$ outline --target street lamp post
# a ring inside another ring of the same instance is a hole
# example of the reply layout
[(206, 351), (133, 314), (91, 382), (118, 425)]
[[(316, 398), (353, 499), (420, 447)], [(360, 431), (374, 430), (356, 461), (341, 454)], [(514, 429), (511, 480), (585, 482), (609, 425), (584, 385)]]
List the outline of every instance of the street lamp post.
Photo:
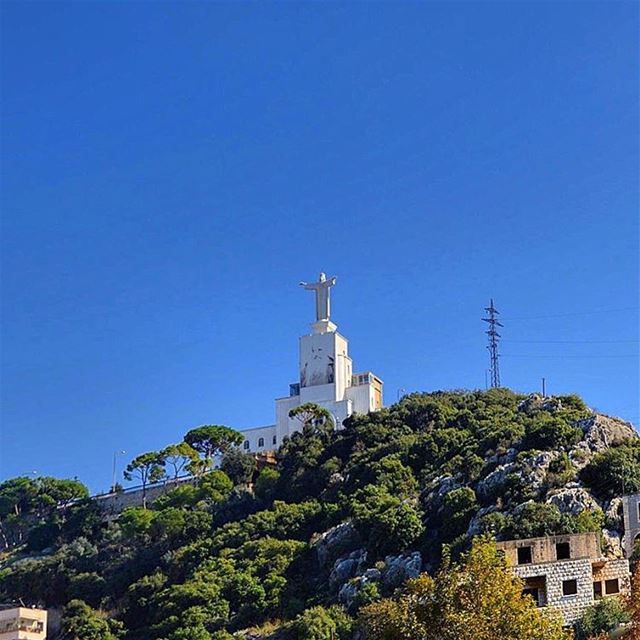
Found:
[(117, 455), (121, 454), (125, 454), (127, 452), (124, 450), (116, 450), (113, 454), (112, 478), (111, 492), (115, 492), (116, 488), (116, 465)]

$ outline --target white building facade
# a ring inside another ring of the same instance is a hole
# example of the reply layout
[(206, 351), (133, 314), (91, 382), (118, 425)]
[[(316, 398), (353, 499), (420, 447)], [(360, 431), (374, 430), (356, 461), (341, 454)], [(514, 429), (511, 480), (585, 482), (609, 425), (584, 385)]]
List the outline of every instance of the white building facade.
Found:
[(242, 448), (249, 453), (276, 449), (285, 438), (301, 428), (299, 419), (289, 417), (289, 411), (303, 404), (314, 403), (330, 412), (337, 429), (342, 428), (343, 420), (355, 413), (363, 414), (381, 409), (383, 405), (383, 381), (371, 372), (354, 373), (352, 361), (349, 356), (347, 339), (337, 331), (337, 326), (329, 319), (329, 289), (336, 281), (335, 277), (328, 280), (322, 273), (318, 282), (312, 284), (300, 283), (307, 289), (314, 289), (316, 293), (316, 321), (311, 326), (312, 332), (299, 338), (299, 380), (289, 385), (289, 395), (275, 400), (276, 424), (244, 430), (245, 440)]

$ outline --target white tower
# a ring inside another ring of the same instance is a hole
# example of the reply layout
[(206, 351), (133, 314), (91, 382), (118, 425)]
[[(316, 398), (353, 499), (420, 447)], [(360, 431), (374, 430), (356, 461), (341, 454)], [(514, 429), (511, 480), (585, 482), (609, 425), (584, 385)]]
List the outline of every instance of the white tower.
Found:
[(322, 272), (317, 283), (300, 283), (306, 290), (314, 290), (316, 295), (316, 321), (311, 324), (312, 332), (299, 338), (299, 380), (289, 385), (289, 395), (276, 400), (276, 425), (243, 431), (246, 437), (244, 445), (245, 450), (256, 451), (273, 449), (280, 445), (284, 437), (302, 428), (299, 420), (289, 417), (289, 411), (302, 404), (314, 403), (328, 410), (332, 416), (337, 428), (342, 428), (342, 421), (354, 413), (367, 413), (383, 407), (383, 381), (371, 372), (353, 373), (352, 361), (348, 353), (348, 340), (337, 331), (337, 327), (330, 319), (330, 288), (336, 284), (336, 277), (328, 279)]

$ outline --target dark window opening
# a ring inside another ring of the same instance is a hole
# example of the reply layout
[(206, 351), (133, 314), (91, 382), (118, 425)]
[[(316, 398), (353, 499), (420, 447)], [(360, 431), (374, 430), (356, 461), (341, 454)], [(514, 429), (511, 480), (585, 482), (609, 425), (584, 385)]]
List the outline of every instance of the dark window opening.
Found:
[(523, 595), (530, 595), (535, 601), (538, 607), (544, 606), (546, 595), (546, 580), (545, 576), (534, 576), (526, 578), (523, 591)]
[(600, 582), (594, 582), (593, 584), (594, 598), (598, 599), (602, 598), (602, 583)]
[(264, 445), (264, 438), (259, 438), (258, 443), (258, 447), (263, 447)]
[(248, 440), (245, 440), (244, 445), (243, 445), (245, 450), (248, 450), (250, 448), (250, 444)]
[(577, 580), (573, 579), (571, 580), (566, 580), (562, 582), (563, 595), (567, 596), (569, 595), (573, 595), (577, 594)]
[(272, 444), (275, 445), (277, 444), (277, 437), (275, 434), (272, 439)]
[(566, 542), (562, 543), (556, 543), (556, 556), (557, 560), (562, 560), (570, 558), (570, 543)]
[(605, 592), (607, 595), (619, 593), (620, 589), (619, 588), (619, 579), (610, 579), (605, 581)]
[(524, 564), (528, 564), (532, 563), (532, 548), (529, 546), (525, 547), (520, 547), (517, 549), (518, 565)]

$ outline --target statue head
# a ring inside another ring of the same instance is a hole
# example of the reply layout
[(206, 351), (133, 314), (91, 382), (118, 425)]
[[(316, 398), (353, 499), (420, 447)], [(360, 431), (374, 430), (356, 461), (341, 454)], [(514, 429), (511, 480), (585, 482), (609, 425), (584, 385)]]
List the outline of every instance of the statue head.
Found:
[(326, 280), (326, 275), (324, 272), (320, 272), (319, 277), (319, 281), (321, 282), (325, 282)]

